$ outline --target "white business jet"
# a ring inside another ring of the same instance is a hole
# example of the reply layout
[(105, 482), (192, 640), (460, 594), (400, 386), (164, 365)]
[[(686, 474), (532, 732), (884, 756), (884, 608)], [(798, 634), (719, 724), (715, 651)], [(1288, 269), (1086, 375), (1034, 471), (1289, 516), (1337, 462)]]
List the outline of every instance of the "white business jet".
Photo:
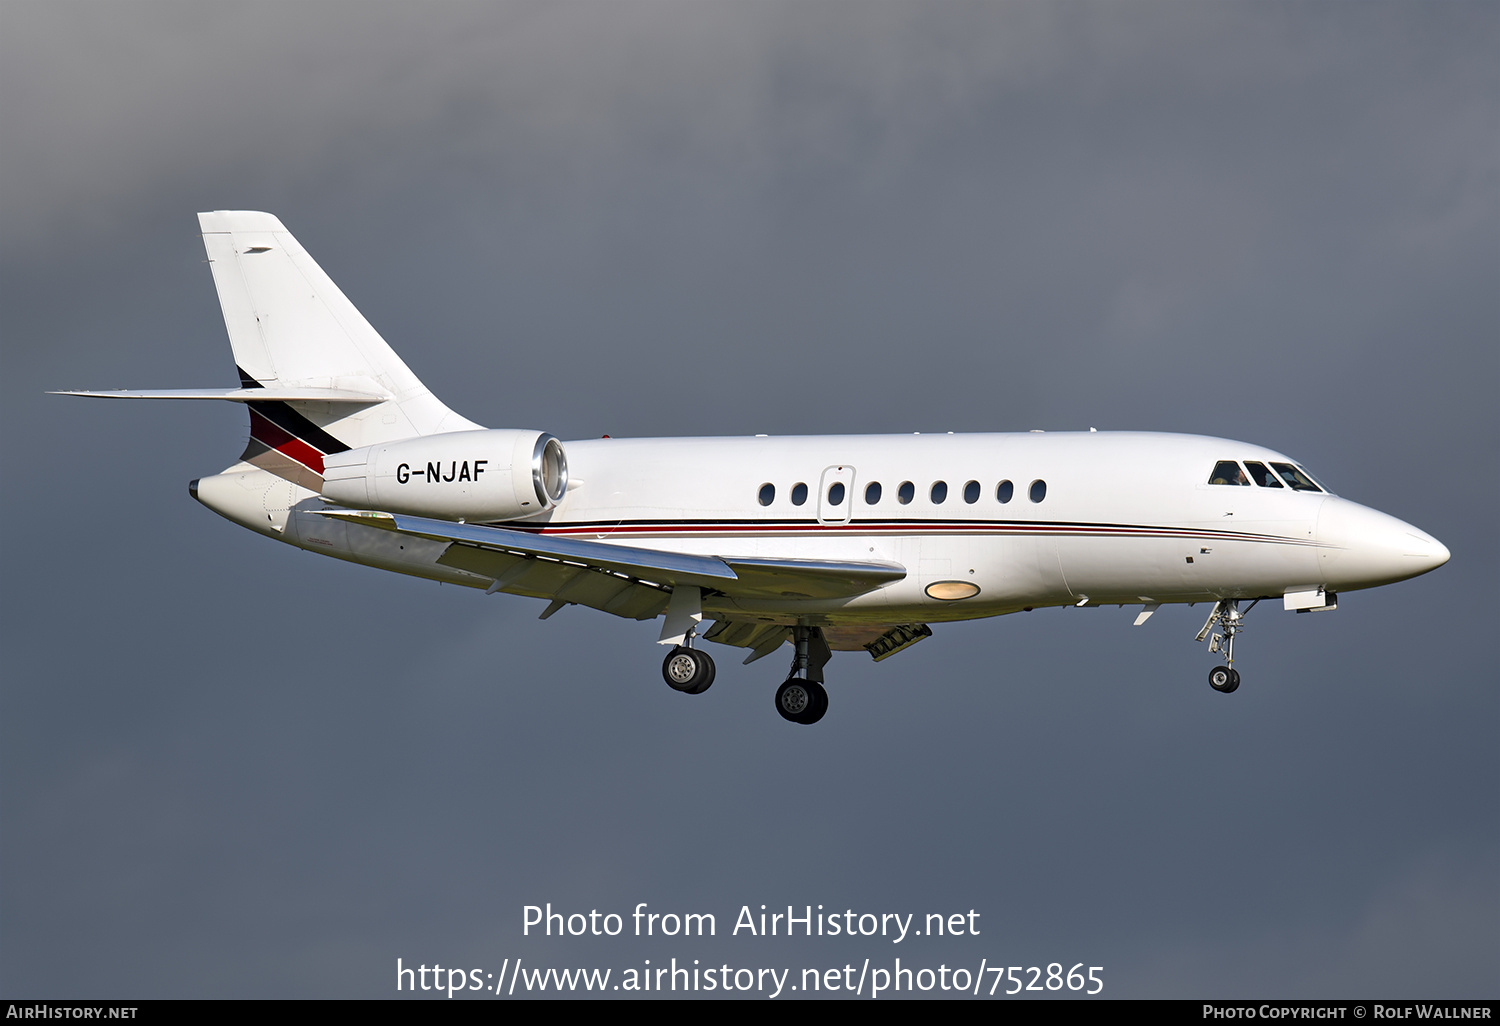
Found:
[(1446, 563), (1450, 553), (1440, 542), (1407, 523), (1333, 495), (1291, 457), (1251, 444), (1205, 436), (1118, 432), (560, 440), (539, 430), (483, 428), (448, 409), (422, 384), (274, 215), (222, 210), (198, 216), (240, 378), (239, 388), (63, 393), (104, 397), (226, 400), (247, 405), (250, 439), (238, 463), (188, 486), (195, 499), (240, 525), (300, 548), (390, 571), (548, 601), (542, 619), (572, 603), (643, 621), (663, 617), (664, 679), (675, 690), (696, 695), (711, 687), (716, 670), (700, 639), (748, 649), (747, 664), (792, 643), (791, 670), (774, 697), (777, 711), (792, 723), (814, 724), (828, 709), (823, 671), (834, 650), (864, 650), (880, 661), (931, 635), (930, 623), (988, 617), (1047, 606), (1139, 605), (1138, 626), (1165, 603), (1211, 603), (1199, 640), (1223, 657), (1208, 679), (1225, 694), (1239, 687), (1233, 646), (1250, 606), (1270, 598), (1297, 612), (1335, 609), (1338, 593), (1409, 579)]

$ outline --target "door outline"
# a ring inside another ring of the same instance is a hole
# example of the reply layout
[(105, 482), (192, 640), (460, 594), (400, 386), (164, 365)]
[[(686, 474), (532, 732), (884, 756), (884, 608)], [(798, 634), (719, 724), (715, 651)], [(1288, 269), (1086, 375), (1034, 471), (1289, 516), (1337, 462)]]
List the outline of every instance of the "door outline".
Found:
[[(854, 492), (855, 473), (852, 466), (846, 464), (826, 467), (821, 476), (818, 494), (817, 519), (820, 524), (835, 525), (850, 523), (855, 497)], [(845, 491), (844, 502), (838, 506), (831, 506), (828, 501), (828, 491), (836, 483), (844, 484)]]

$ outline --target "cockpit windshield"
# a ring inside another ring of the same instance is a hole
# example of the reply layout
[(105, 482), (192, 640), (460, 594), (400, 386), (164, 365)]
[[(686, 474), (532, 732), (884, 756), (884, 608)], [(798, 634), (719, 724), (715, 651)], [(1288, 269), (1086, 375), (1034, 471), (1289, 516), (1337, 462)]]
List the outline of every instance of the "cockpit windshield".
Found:
[(1321, 493), (1326, 491), (1301, 468), (1291, 463), (1271, 462), (1268, 468), (1267, 463), (1256, 461), (1244, 461), (1243, 465), (1234, 460), (1221, 460), (1215, 464), (1208, 483), (1212, 485), (1249, 486), (1252, 480), (1257, 487), (1280, 489), (1288, 485), (1292, 490)]
[(1299, 491), (1322, 492), (1322, 488), (1311, 479), (1306, 473), (1296, 466), (1286, 463), (1274, 462), (1270, 465), (1292, 489)]
[(1243, 471), (1235, 461), (1219, 461), (1214, 467), (1208, 482), (1213, 485), (1226, 485), (1247, 486), (1251, 483)]
[(1283, 487), (1280, 481), (1270, 471), (1264, 463), (1253, 461), (1246, 461), (1245, 465), (1256, 485), (1262, 487), (1279, 488)]

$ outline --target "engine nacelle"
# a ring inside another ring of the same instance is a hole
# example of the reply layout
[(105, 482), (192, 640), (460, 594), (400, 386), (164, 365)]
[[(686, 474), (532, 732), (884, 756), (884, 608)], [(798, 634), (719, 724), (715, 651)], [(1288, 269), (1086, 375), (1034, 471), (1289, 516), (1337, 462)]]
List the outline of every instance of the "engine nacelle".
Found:
[(554, 507), (567, 487), (567, 463), (562, 443), (549, 433), (501, 429), (444, 433), (373, 445), (324, 457), (324, 498), (342, 505), (453, 520), (485, 521), (524, 518)]

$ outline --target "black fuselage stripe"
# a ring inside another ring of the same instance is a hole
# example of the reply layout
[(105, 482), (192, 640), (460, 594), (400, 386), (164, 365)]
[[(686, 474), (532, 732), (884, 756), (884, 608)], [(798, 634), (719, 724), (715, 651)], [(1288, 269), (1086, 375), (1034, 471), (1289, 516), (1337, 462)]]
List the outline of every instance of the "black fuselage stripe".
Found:
[[(282, 401), (252, 401), (246, 404), (286, 432), (327, 454), (349, 451), (350, 447), (322, 429)], [(263, 384), (236, 363), (236, 371), (240, 379), (242, 388), (264, 388)]]
[(330, 454), (348, 451), (350, 447), (329, 434), (282, 401), (250, 401), (246, 405), (289, 434), (318, 449), (324, 454)]

